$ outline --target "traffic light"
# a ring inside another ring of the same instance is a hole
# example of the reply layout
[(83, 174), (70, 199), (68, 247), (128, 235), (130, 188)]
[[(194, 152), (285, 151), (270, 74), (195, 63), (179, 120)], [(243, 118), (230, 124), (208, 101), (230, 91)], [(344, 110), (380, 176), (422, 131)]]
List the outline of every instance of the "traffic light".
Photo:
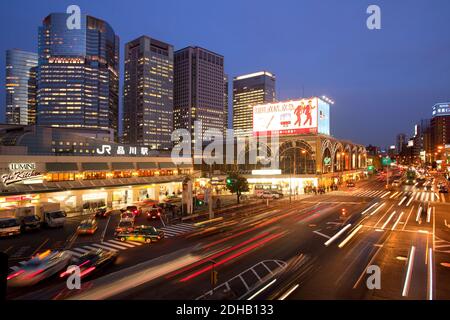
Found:
[(218, 281), (218, 272), (214, 270), (214, 271), (211, 272), (211, 283), (213, 286), (217, 285)]
[(229, 177), (227, 177), (226, 182), (227, 185), (230, 186), (232, 185), (232, 179)]

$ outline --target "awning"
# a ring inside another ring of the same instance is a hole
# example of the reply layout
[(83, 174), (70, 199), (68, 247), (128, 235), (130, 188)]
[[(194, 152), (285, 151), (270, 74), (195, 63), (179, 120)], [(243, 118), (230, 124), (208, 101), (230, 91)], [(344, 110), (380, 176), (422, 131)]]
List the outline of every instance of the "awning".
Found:
[(190, 163), (181, 163), (183, 164), (179, 164), (178, 167), (181, 168), (191, 168), (194, 166)]
[(112, 170), (133, 170), (135, 169), (133, 163), (131, 162), (113, 162), (112, 165)]
[(49, 162), (51, 163), (46, 163), (46, 170), (48, 173), (55, 172), (77, 172), (78, 170), (77, 163), (72, 163), (54, 162)]
[(82, 170), (85, 171), (108, 171), (110, 170), (107, 163), (100, 162), (98, 163), (82, 163)]
[(140, 170), (154, 169), (158, 169), (158, 167), (157, 163), (153, 162), (137, 162), (137, 168)]
[(159, 165), (160, 169), (175, 169), (178, 167), (172, 162), (160, 162)]

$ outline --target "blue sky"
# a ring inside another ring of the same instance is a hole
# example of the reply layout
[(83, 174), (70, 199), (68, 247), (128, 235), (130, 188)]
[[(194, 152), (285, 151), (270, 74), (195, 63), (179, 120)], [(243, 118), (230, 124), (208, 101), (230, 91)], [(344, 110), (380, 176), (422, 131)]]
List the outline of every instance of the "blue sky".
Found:
[[(391, 1), (339, 0), (271, 1), (242, 0), (214, 1), (195, 0), (185, 1), (120, 0), (70, 1), (60, 0), (0, 1), (0, 26), (2, 31), (0, 45), (0, 121), (4, 121), (4, 81), (5, 49), (12, 48), (37, 51), (37, 29), (43, 18), (51, 12), (64, 12), (69, 4), (78, 4), (83, 12), (105, 20), (112, 26), (121, 39), (121, 53), (125, 43), (143, 34), (171, 43), (178, 49), (190, 45), (198, 45), (225, 55), (225, 70), (229, 77), (265, 69), (276, 74), (278, 100), (303, 96), (326, 95), (334, 99), (331, 116), (331, 131), (334, 136), (365, 144), (388, 145), (394, 143), (396, 133), (404, 132), (411, 136), (414, 123), (431, 115), (431, 108), (434, 103), (450, 101), (450, 0), (401, 0)], [(382, 29), (373, 31), (366, 29), (367, 7), (371, 4), (380, 5)]]

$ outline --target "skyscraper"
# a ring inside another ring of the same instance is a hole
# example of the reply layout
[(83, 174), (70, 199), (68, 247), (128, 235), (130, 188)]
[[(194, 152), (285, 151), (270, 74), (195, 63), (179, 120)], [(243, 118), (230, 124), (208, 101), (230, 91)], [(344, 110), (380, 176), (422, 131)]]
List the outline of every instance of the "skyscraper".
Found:
[(225, 75), (224, 78), (224, 133), (225, 135), (227, 128), (228, 130), (228, 126), (229, 108), (229, 95), (228, 91), (229, 87), (228, 75)]
[(37, 108), (37, 124), (54, 127), (85, 128), (104, 130), (113, 130), (115, 139), (117, 141), (118, 121), (119, 57), (119, 39), (108, 23), (99, 19), (85, 15), (81, 15), (81, 29), (68, 29), (66, 21), (70, 15), (63, 13), (53, 13), (45, 18), (42, 25), (39, 29), (39, 54)]
[(404, 150), (406, 147), (407, 143), (407, 139), (405, 134), (403, 133), (401, 133), (396, 136), (396, 149), (398, 154), (402, 154)]
[(36, 105), (36, 68), (38, 64), (38, 54), (16, 49), (6, 50), (6, 78), (5, 82), (6, 86), (6, 123), (11, 124), (29, 125), (35, 123)]
[(233, 79), (233, 128), (236, 136), (247, 136), (252, 135), (253, 125), (253, 106), (255, 105), (274, 102), (276, 101), (275, 88), (275, 77), (273, 74), (265, 71), (264, 71), (238, 76)]
[(124, 103), (124, 117), (123, 140), (126, 143), (144, 145), (148, 146), (152, 149), (170, 149), (172, 145), (171, 138), (173, 127), (173, 46), (146, 36), (142, 36), (126, 44), (125, 49)]
[(224, 124), (225, 119), (224, 114), (224, 57), (211, 51), (198, 47), (187, 47), (175, 52), (174, 61), (174, 125), (175, 129), (187, 129), (191, 131), (194, 140), (194, 121), (202, 121), (202, 134), (209, 129), (215, 130), (223, 134)]

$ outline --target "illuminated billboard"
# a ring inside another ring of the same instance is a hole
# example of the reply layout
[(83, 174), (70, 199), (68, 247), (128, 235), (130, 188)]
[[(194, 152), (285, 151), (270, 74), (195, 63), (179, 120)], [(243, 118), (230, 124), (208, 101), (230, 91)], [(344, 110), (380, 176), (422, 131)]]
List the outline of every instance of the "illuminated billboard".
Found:
[(450, 115), (450, 103), (439, 103), (435, 105), (434, 104), (433, 109), (432, 115), (433, 117), (438, 116), (446, 116)]
[(330, 113), (329, 104), (316, 97), (292, 101), (287, 101), (254, 106), (253, 111), (253, 131), (254, 135), (264, 135), (277, 134), (281, 135), (298, 134), (310, 134), (321, 133), (329, 135), (330, 131)]

